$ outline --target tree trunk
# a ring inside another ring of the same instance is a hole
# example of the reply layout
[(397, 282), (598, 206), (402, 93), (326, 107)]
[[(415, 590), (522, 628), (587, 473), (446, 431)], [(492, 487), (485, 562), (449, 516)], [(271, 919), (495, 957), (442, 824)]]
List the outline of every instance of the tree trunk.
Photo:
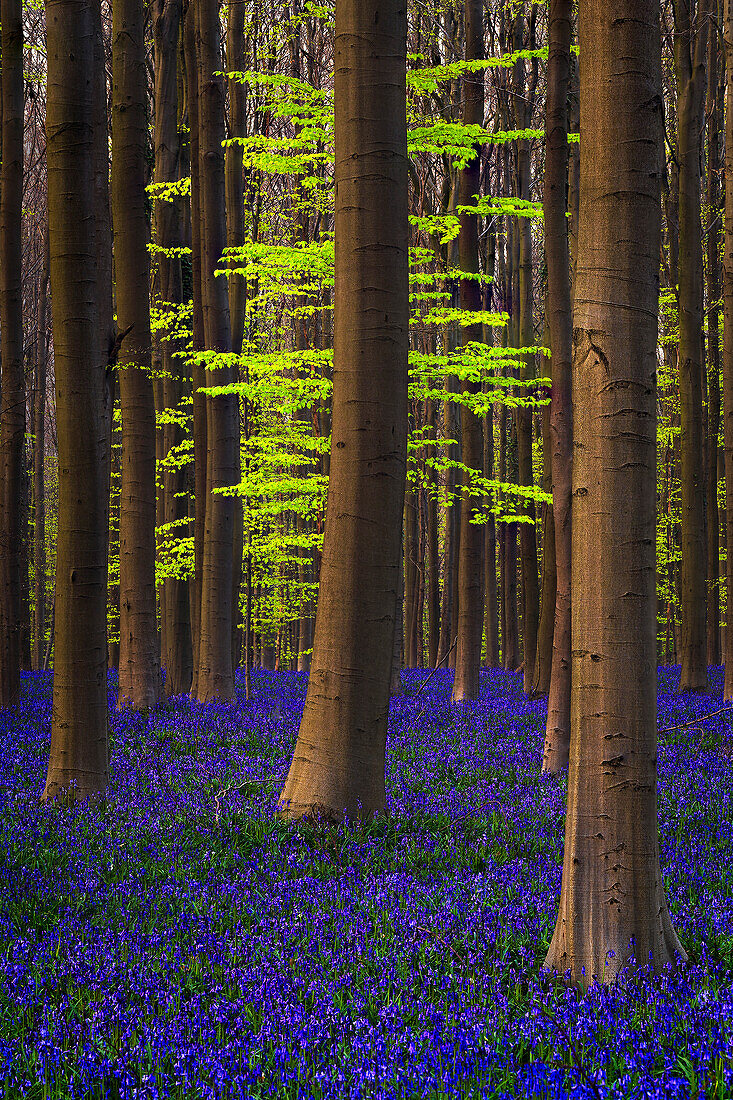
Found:
[(319, 813), (332, 818), (371, 816), (386, 809), (385, 764), (387, 718), (399, 580), (399, 564), (405, 481), (407, 415), (408, 273), (407, 165), (405, 80), (406, 8), (395, 0), (337, 0), (335, 44), (335, 112), (336, 254), (332, 455), (312, 667), (304, 712), (293, 760), (280, 800), (283, 813), (291, 817)]
[[(239, 483), (239, 429), (237, 396), (231, 394), (206, 398), (207, 468), (207, 489), (201, 589), (201, 611), (196, 696), (201, 703), (214, 699), (226, 701), (233, 699), (232, 636), (233, 551), (235, 508), (234, 497), (216, 491)], [(215, 74), (222, 71), (218, 0), (199, 0), (197, 55), (199, 83), (199, 144), (201, 281), (206, 350), (229, 354), (231, 346), (227, 277), (214, 275), (226, 246), (224, 167), (224, 78)], [(224, 386), (232, 380), (231, 366), (208, 363), (206, 371), (206, 386)]]
[(700, 0), (696, 20), (692, 18), (690, 0), (679, 0), (675, 7), (675, 67), (678, 96), (679, 232), (679, 361), (681, 425), (681, 515), (682, 539), (681, 594), (681, 666), (680, 691), (698, 691), (707, 688), (706, 645), (706, 614), (705, 479), (703, 464), (703, 376), (701, 188), (700, 165), (708, 24), (707, 0)]
[(581, 197), (573, 345), (574, 441), (572, 551), (572, 732), (560, 909), (545, 968), (569, 975), (577, 986), (611, 982), (631, 960), (659, 971), (683, 953), (671, 925), (660, 870), (657, 811), (655, 494), (656, 490), (656, 357), (660, 240), (660, 179), (662, 156), (660, 11), (658, 0), (580, 0), (581, 107)]
[(34, 603), (34, 641), (33, 668), (39, 671), (43, 666), (45, 645), (46, 603), (45, 596), (46, 580), (45, 525), (45, 405), (47, 379), (47, 345), (49, 260), (48, 231), (47, 226), (44, 231), (44, 258), (39, 290), (39, 315), (36, 347), (34, 401), (33, 415), (34, 419), (34, 574), (35, 580)]
[[(179, 39), (182, 14), (180, 0), (156, 0), (153, 9), (153, 28), (155, 47), (155, 183), (160, 184), (173, 182), (181, 176), (181, 146), (178, 130)], [(188, 580), (177, 577), (166, 577), (163, 584), (165, 627), (163, 634), (163, 660), (166, 669), (165, 696), (174, 696), (190, 691), (193, 660), (191, 630), (191, 615)], [(179, 538), (183, 533), (188, 515), (187, 487), (188, 476), (184, 466), (165, 466), (163, 473), (163, 520), (171, 537)], [(178, 409), (190, 389), (182, 367), (181, 346), (167, 332), (160, 344), (163, 379), (162, 408)], [(159, 249), (179, 249), (184, 243), (181, 200), (163, 201), (157, 198), (155, 210), (156, 238)], [(180, 259), (161, 250), (158, 254), (158, 284), (163, 301), (174, 308), (184, 300)], [(175, 423), (165, 422), (163, 428), (162, 450), (164, 459), (170, 459), (171, 451), (179, 447), (183, 439), (182, 429)]]
[(719, 271), (720, 239), (720, 190), (718, 177), (720, 169), (719, 131), (721, 123), (718, 70), (718, 31), (714, 28), (708, 39), (708, 94), (707, 98), (708, 136), (707, 193), (708, 220), (707, 233), (708, 299), (708, 406), (707, 429), (707, 617), (707, 665), (721, 664), (720, 631), (720, 521), (718, 503), (718, 437), (720, 425), (720, 275)]
[[(240, 247), (245, 243), (243, 148), (235, 144), (227, 147), (225, 158), (225, 187), (227, 248)], [(234, 513), (232, 599), (232, 669), (236, 670), (241, 655), (240, 618), (239, 600), (242, 577), (244, 538), (242, 496), (233, 497)], [(226, 70), (240, 72), (246, 70), (245, 35), (246, 0), (229, 0), (227, 13)], [(228, 289), (232, 350), (239, 355), (242, 351), (246, 310), (246, 281), (242, 275), (229, 275)], [(230, 137), (244, 137), (246, 133), (246, 112), (245, 87), (240, 81), (229, 81), (229, 121)], [(237, 441), (235, 461), (235, 476), (238, 483), (241, 479), (241, 457), (239, 443), (239, 399), (236, 397)], [(239, 370), (233, 369), (234, 378), (239, 378)]]
[[(453, 703), (478, 699), (483, 630), (484, 528), (473, 520), (482, 512), (483, 501), (480, 496), (464, 495), (462, 499), (458, 554), (458, 618), (456, 666), (452, 697)], [(463, 475), (464, 487), (472, 488), (472, 471), (480, 477), (483, 469), (483, 434), (481, 420), (466, 403), (468, 396), (480, 392), (480, 382), (463, 382), (464, 400), (461, 405), (462, 461), (467, 470)], [(478, 215), (462, 211), (459, 215), (459, 267), (465, 275), (479, 275), (478, 237)], [(481, 0), (464, 0), (465, 56), (467, 61), (482, 60), (484, 54)], [(482, 126), (483, 121), (484, 93), (483, 72), (478, 70), (462, 81), (462, 124)], [(460, 207), (473, 206), (480, 191), (480, 148), (476, 147), (468, 164), (459, 172), (458, 196)], [(460, 305), (462, 310), (476, 312), (482, 309), (481, 286), (477, 278), (460, 278)], [(462, 343), (481, 342), (483, 334), (482, 324), (462, 327)]]
[(111, 283), (106, 251), (109, 240), (109, 223), (104, 218), (107, 175), (102, 166), (101, 148), (106, 149), (106, 132), (100, 133), (105, 114), (100, 17), (98, 0), (47, 0), (48, 67), (47, 136), (48, 196), (59, 479), (53, 700), (50, 755), (44, 800), (63, 795), (75, 801), (105, 791), (108, 774), (106, 639), (109, 409), (110, 393), (106, 377), (109, 354), (107, 317), (111, 315)]
[[(550, 685), (557, 584), (553, 505), (542, 503), (542, 559), (540, 605), (536, 655), (531, 694), (535, 697), (548, 694)], [(552, 457), (550, 427), (550, 406), (546, 403), (541, 410), (541, 423), (543, 454), (543, 490), (549, 494), (552, 490)], [(549, 322), (545, 300), (545, 326), (542, 346), (549, 347)], [(552, 358), (544, 358), (543, 374), (552, 377)]]
[(0, 391), (0, 710), (14, 705), (19, 699), (21, 655), (21, 521), (25, 423), (25, 395), (23, 353), (22, 256), (22, 212), (24, 156), (23, 129), (24, 124), (23, 29), (21, 0), (2, 0), (0, 7), (2, 34), (2, 164), (0, 170), (0, 360), (2, 368), (2, 387)]
[(725, 53), (725, 209), (724, 232), (723, 282), (724, 333), (722, 370), (725, 468), (725, 535), (727, 548), (726, 571), (726, 616), (724, 701), (733, 701), (733, 0), (724, 0), (724, 21), (723, 38)]
[[(523, 612), (523, 668), (525, 693), (531, 693), (536, 654), (539, 608), (537, 549), (534, 502), (528, 500), (522, 507), (522, 512), (531, 522), (522, 522), (519, 527)], [(533, 310), (532, 251), (531, 221), (525, 217), (520, 217), (515, 231), (518, 237), (518, 266), (513, 275), (518, 282), (518, 294), (515, 299), (518, 309), (518, 347), (531, 347), (535, 343), (532, 314)], [(532, 414), (530, 408), (519, 406), (516, 411), (518, 483), (525, 486), (533, 485), (532, 450)], [(513, 81), (516, 125), (521, 129), (531, 125), (533, 95), (527, 88), (525, 61), (521, 59), (515, 64)], [(528, 140), (518, 140), (517, 145), (517, 192), (519, 199), (530, 200), (530, 174), (531, 170), (529, 144)], [(522, 355), (521, 380), (525, 382), (534, 377), (534, 354)], [(514, 49), (521, 50), (523, 45), (522, 30), (525, 19), (515, 15)], [(533, 45), (534, 10), (530, 17), (530, 49)]]
[(403, 558), (401, 554), (400, 563), (399, 592), (398, 596), (393, 648), (390, 688), (390, 696), (401, 694), (402, 690), (401, 674), (403, 650), (403, 630), (404, 580), (404, 573)]
[(404, 597), (404, 659), (406, 668), (411, 669), (417, 667), (416, 646), (416, 617), (418, 580), (416, 534), (416, 494), (414, 485), (408, 483), (405, 495), (404, 522), (403, 571)]
[(112, 164), (111, 183), (117, 323), (123, 338), (118, 357), (122, 427), (122, 475), (120, 505), (120, 658), (118, 708), (150, 709), (160, 700), (161, 684), (156, 607), (155, 566), (156, 489), (155, 482), (155, 410), (151, 369), (151, 340), (149, 294), (150, 270), (147, 215), (147, 82), (143, 0), (112, 0)]
[[(437, 492), (437, 481), (434, 468), (428, 464), (426, 469), (427, 485), (426, 511), (427, 571), (428, 662), (431, 668), (435, 667), (439, 658), (440, 618), (439, 567)], [(425, 403), (426, 423), (429, 429), (429, 439), (437, 440), (435, 403), (429, 398)], [(431, 457), (435, 457), (435, 452), (431, 450)]]
[(567, 138), (568, 124), (567, 102), (570, 79), (572, 29), (572, 0), (550, 0), (548, 85), (544, 198), (545, 243), (548, 273), (547, 309), (552, 363), (552, 381), (550, 415), (550, 435), (556, 575), (556, 595), (552, 663), (542, 771), (556, 773), (567, 766), (570, 744), (571, 664), (571, 512), (572, 490), (572, 329), (570, 258), (566, 212), (566, 182), (569, 155)]
[(201, 389), (206, 386), (205, 368), (195, 355), (205, 346), (203, 313), (201, 235), (202, 224), (199, 143), (199, 85), (196, 47), (197, 33), (197, 4), (188, 2), (184, 22), (184, 54), (186, 71), (191, 185), (190, 190), (192, 280), (192, 352), (194, 483), (194, 578), (190, 588), (193, 667), (191, 694), (193, 698), (198, 698), (198, 681), (204, 542), (207, 500), (207, 400)]

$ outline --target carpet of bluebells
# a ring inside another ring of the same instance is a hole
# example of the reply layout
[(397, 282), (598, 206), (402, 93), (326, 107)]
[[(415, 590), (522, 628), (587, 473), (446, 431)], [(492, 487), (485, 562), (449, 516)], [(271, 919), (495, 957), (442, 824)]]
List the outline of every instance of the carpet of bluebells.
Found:
[[(596, 986), (584, 997), (542, 976), (541, 965), (552, 932), (559, 895), (565, 783), (540, 774), (545, 704), (523, 700), (519, 674), (483, 673), (480, 703), (450, 706), (450, 673), (438, 673), (418, 696), (426, 673), (407, 672), (391, 708), (388, 754), (389, 817), (368, 825), (291, 824), (275, 817), (276, 800), (294, 743), (305, 692), (304, 675), (256, 673), (249, 704), (239, 683), (236, 704), (202, 706), (180, 697), (147, 716), (115, 712), (115, 683), (109, 683), (113, 786), (106, 807), (65, 809), (40, 805), (50, 730), (50, 675), (28, 674), (17, 711), (0, 714), (0, 1098), (515, 1097), (731, 1097), (733, 1085), (733, 711), (661, 735), (660, 810), (664, 875), (674, 922), (691, 962), (660, 977), (627, 974), (610, 990)], [(712, 670), (709, 694), (679, 697), (674, 669), (660, 670), (659, 727), (675, 726), (721, 707), (722, 670)]]

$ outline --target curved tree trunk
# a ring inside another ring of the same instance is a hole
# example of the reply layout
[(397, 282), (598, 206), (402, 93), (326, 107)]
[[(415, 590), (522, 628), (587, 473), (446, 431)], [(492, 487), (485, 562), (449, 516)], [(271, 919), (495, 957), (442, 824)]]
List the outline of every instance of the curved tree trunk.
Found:
[(335, 103), (336, 256), (332, 454), (313, 656), (305, 708), (292, 763), (280, 799), (283, 814), (294, 817), (319, 812), (333, 818), (370, 816), (385, 809), (385, 760), (387, 717), (399, 581), (399, 564), (405, 481), (407, 414), (408, 284), (407, 156), (405, 83), (406, 7), (398, 0), (336, 0)]
[[(454, 703), (478, 699), (483, 629), (484, 545), (484, 527), (472, 521), (483, 509), (483, 500), (480, 496), (464, 495), (462, 499), (458, 553), (458, 618), (456, 666), (452, 697)], [(480, 392), (480, 382), (463, 382), (464, 401), (461, 405), (462, 462), (467, 469), (481, 475), (483, 471), (483, 432), (481, 419), (465, 404), (465, 397)], [(470, 213), (460, 212), (459, 263), (461, 272), (467, 275), (479, 275), (478, 237), (478, 215)], [(464, 0), (466, 61), (481, 60), (484, 54), (481, 0)], [(462, 120), (464, 125), (482, 125), (484, 101), (483, 73), (479, 70), (463, 80)], [(460, 206), (473, 206), (480, 191), (480, 148), (475, 148), (472, 160), (459, 172), (458, 197)], [(477, 278), (462, 278), (460, 282), (460, 305), (462, 310), (480, 311), (482, 307), (481, 286)], [(482, 324), (462, 327), (462, 343), (481, 342), (483, 334)], [(464, 472), (463, 479), (465, 488), (471, 488), (471, 474)]]
[(147, 83), (143, 0), (112, 0), (112, 165), (111, 182), (117, 322), (123, 338), (118, 358), (122, 420), (122, 475), (120, 505), (120, 656), (118, 708), (150, 709), (160, 700), (161, 684), (156, 607), (155, 566), (156, 489), (155, 482), (155, 410), (151, 366), (149, 229), (146, 215), (147, 155)]
[(50, 756), (44, 798), (49, 800), (61, 794), (75, 800), (103, 792), (108, 778), (106, 631), (109, 412), (110, 392), (105, 373), (110, 355), (108, 320), (111, 315), (111, 283), (108, 259), (109, 223), (105, 216), (107, 142), (101, 45), (99, 0), (47, 0), (48, 65), (47, 140), (49, 225), (59, 473), (53, 700)]
[(567, 141), (572, 29), (572, 0), (550, 0), (548, 85), (544, 198), (545, 243), (548, 273), (547, 311), (552, 359), (552, 383), (550, 413), (550, 435), (556, 575), (556, 591), (552, 662), (542, 771), (556, 773), (567, 766), (570, 745), (571, 659), (571, 517), (572, 483), (572, 330), (570, 259), (566, 210), (566, 183), (569, 154)]
[(0, 173), (0, 361), (2, 368), (2, 385), (0, 393), (0, 709), (14, 705), (19, 698), (21, 657), (21, 590), (22, 494), (25, 422), (25, 404), (21, 267), (22, 263), (22, 207), (24, 151), (23, 139), (24, 105), (22, 2), (18, 0), (1, 0), (0, 13), (2, 32), (2, 162)]
[(658, 0), (580, 0), (581, 110), (581, 197), (573, 348), (574, 432), (572, 552), (573, 586), (572, 627), (573, 670), (572, 733), (560, 911), (545, 967), (585, 987), (594, 980), (609, 982), (633, 959), (658, 971), (683, 953), (670, 921), (660, 870), (657, 815), (656, 648), (656, 356), (660, 242), (660, 179), (662, 156), (660, 11)]

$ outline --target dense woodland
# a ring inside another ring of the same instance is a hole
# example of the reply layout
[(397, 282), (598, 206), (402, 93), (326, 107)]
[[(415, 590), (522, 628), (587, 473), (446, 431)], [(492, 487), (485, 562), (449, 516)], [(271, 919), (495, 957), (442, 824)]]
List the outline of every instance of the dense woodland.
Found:
[(278, 805), (284, 819), (370, 819), (386, 810), (387, 710), (405, 690), (404, 670), (451, 670), (452, 704), (469, 714), (491, 669), (519, 673), (525, 700), (547, 699), (543, 773), (569, 773), (563, 875), (557, 924), (545, 963), (580, 984), (613, 980), (634, 955), (657, 971), (684, 957), (662, 888), (657, 818), (657, 665), (680, 665), (679, 693), (706, 693), (717, 666), (725, 665), (723, 704), (733, 698), (733, 630), (727, 631), (733, 533), (733, 9), (729, 0), (409, 0), (289, 0), (44, 0), (2, 0), (2, 133), (0, 184), (0, 712), (21, 705), (29, 670), (54, 672), (45, 801), (67, 804), (104, 794), (110, 781), (108, 682), (115, 682), (117, 710), (147, 716), (164, 706), (247, 704), (260, 670), (309, 673), (304, 715)]

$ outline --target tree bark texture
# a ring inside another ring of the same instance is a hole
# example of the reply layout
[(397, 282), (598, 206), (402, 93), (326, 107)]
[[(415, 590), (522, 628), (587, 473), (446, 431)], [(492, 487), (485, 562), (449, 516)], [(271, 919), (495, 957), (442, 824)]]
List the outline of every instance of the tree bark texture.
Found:
[(581, 107), (581, 195), (573, 347), (574, 442), (572, 552), (572, 731), (560, 911), (545, 967), (584, 987), (595, 979), (608, 983), (633, 959), (658, 971), (683, 953), (670, 921), (660, 869), (657, 811), (655, 494), (656, 490), (656, 354), (660, 243), (660, 186), (662, 155), (660, 10), (658, 0), (580, 0)]
[[(531, 694), (536, 654), (539, 608), (537, 546), (534, 503), (530, 500), (521, 508), (526, 520), (519, 525), (523, 613), (524, 692)], [(518, 347), (534, 347), (531, 220), (520, 216), (516, 229), (519, 255), (515, 275), (518, 279)], [(530, 407), (519, 406), (516, 411), (518, 481), (521, 486), (533, 485), (532, 451), (532, 415)], [(531, 126), (533, 92), (527, 89), (525, 60), (519, 60), (514, 66), (514, 82), (515, 119), (518, 129)], [(529, 200), (531, 168), (529, 142), (521, 139), (517, 144), (517, 192), (520, 199)], [(534, 376), (534, 354), (522, 356), (521, 379), (524, 383)], [(515, 16), (514, 49), (521, 49), (523, 44), (522, 34), (523, 18)], [(534, 46), (533, 28), (536, 12), (533, 8), (529, 18), (529, 45)]]
[(118, 357), (122, 430), (120, 519), (120, 654), (118, 708), (148, 709), (156, 705), (162, 693), (156, 607), (155, 564), (156, 491), (155, 480), (155, 409), (151, 368), (149, 227), (146, 214), (147, 156), (147, 79), (144, 29), (145, 15), (142, 0), (112, 0), (112, 162), (111, 183), (117, 323), (123, 337)]
[(706, 497), (707, 519), (707, 665), (721, 664), (720, 625), (720, 520), (718, 502), (718, 438), (720, 426), (720, 229), (721, 220), (719, 175), (720, 169), (719, 131), (721, 124), (719, 69), (718, 60), (719, 47), (717, 28), (712, 28), (708, 35), (708, 88), (706, 112), (708, 123), (707, 204), (708, 344), (708, 389)]
[(571, 513), (572, 491), (572, 327), (570, 257), (566, 211), (566, 181), (568, 173), (568, 95), (571, 76), (572, 0), (551, 0), (550, 7), (544, 198), (545, 244), (548, 274), (547, 315), (549, 325), (552, 366), (550, 417), (550, 440), (556, 573), (556, 594), (552, 661), (543, 762), (543, 771), (557, 773), (568, 765), (570, 740), (571, 670)]
[(202, 390), (206, 385), (205, 368), (195, 354), (205, 346), (202, 292), (202, 268), (201, 235), (202, 227), (199, 146), (199, 85), (197, 51), (197, 4), (189, 0), (184, 17), (184, 53), (186, 72), (190, 165), (190, 204), (193, 314), (192, 319), (192, 360), (194, 471), (194, 578), (190, 588), (193, 667), (191, 693), (193, 698), (198, 698), (198, 679), (205, 522), (207, 499), (207, 400)]
[(2, 30), (2, 163), (0, 170), (0, 363), (2, 370), (2, 385), (0, 391), (0, 709), (12, 706), (18, 701), (20, 690), (21, 645), (21, 606), (22, 488), (25, 424), (25, 399), (23, 346), (22, 281), (22, 213), (24, 146), (23, 142), (24, 104), (22, 0), (1, 0), (0, 19)]
[[(535, 665), (531, 693), (533, 697), (548, 695), (551, 673), (557, 584), (553, 505), (543, 503), (541, 508), (542, 524), (542, 558), (540, 604)], [(541, 415), (543, 454), (543, 491), (552, 492), (552, 455), (550, 438), (550, 405), (542, 405)], [(551, 358), (544, 360), (544, 374), (551, 377), (552, 363)], [(543, 345), (548, 347), (549, 337), (548, 322), (546, 317)]]
[[(478, 699), (483, 630), (484, 526), (473, 521), (483, 510), (483, 498), (472, 493), (472, 470), (479, 476), (483, 471), (483, 424), (466, 400), (481, 390), (480, 380), (463, 382), (464, 399), (461, 405), (461, 430), (464, 489), (469, 491), (462, 496), (458, 554), (458, 620), (456, 666), (452, 697), (454, 703)], [(463, 276), (460, 281), (460, 306), (463, 311), (481, 311), (482, 295), (479, 279), (478, 215), (461, 211), (459, 215), (459, 266)], [(465, 60), (471, 61), (484, 59), (482, 0), (465, 0), (464, 9), (465, 39)], [(484, 104), (483, 71), (467, 73), (462, 83), (462, 121), (464, 125), (482, 125)], [(480, 189), (480, 148), (475, 148), (473, 157), (459, 173), (458, 196), (460, 208), (475, 206)], [(482, 324), (462, 327), (462, 345), (482, 341)]]
[[(226, 702), (233, 698), (232, 637), (233, 548), (235, 508), (235, 497), (215, 492), (239, 483), (239, 436), (238, 401), (235, 394), (206, 397), (207, 474), (200, 627), (197, 678), (197, 699), (203, 703), (215, 698)], [(219, 12), (217, 0), (197, 0), (198, 115), (199, 149), (201, 282), (205, 344), (208, 352), (231, 353), (231, 342), (227, 277), (215, 275), (226, 245), (224, 158), (224, 78), (215, 74), (222, 71)], [(231, 366), (208, 363), (206, 371), (206, 387), (226, 385), (232, 380)]]
[(108, 775), (106, 635), (109, 408), (110, 392), (106, 376), (109, 354), (105, 302), (111, 299), (111, 285), (102, 234), (109, 234), (109, 222), (103, 227), (102, 177), (98, 128), (107, 111), (101, 96), (98, 0), (46, 0), (48, 74), (47, 131), (48, 197), (59, 476), (53, 701), (50, 756), (44, 799), (63, 795), (75, 801), (104, 791)]
[(408, 267), (406, 104), (405, 94), (406, 6), (402, 0), (337, 0), (335, 44), (335, 115), (336, 251), (332, 454), (312, 666), (304, 712), (293, 759), (279, 803), (287, 816), (320, 813), (332, 818), (371, 816), (386, 809), (385, 762), (387, 719), (399, 583), (401, 534), (405, 484), (407, 415)]
[[(181, 176), (181, 146), (178, 129), (179, 105), (179, 38), (182, 27), (182, 6), (180, 0), (157, 0), (153, 8), (153, 27), (155, 47), (155, 183), (160, 184), (174, 181)], [(174, 696), (190, 691), (193, 660), (191, 632), (191, 617), (188, 580), (177, 577), (166, 577), (163, 584), (165, 625), (162, 654), (166, 671), (165, 696)], [(155, 207), (156, 242), (163, 251), (158, 253), (158, 287), (163, 300), (173, 309), (184, 300), (180, 259), (168, 250), (179, 248), (184, 244), (182, 200), (162, 201), (158, 198)], [(188, 514), (187, 494), (188, 476), (184, 466), (172, 463), (171, 453), (180, 446), (183, 436), (181, 427), (167, 418), (163, 426), (162, 452), (165, 463), (162, 479), (163, 501), (163, 520), (175, 536), (182, 534)], [(162, 407), (167, 410), (177, 410), (185, 396), (190, 393), (190, 382), (183, 365), (180, 344), (167, 333), (161, 341)]]
[(733, 700), (733, 581), (733, 0), (724, 0), (724, 15), (723, 36), (725, 55), (725, 205), (723, 271), (723, 295), (724, 329), (722, 373), (725, 469), (725, 501), (726, 505), (725, 532), (728, 551), (726, 566), (726, 614), (724, 698), (726, 702)]
[(39, 289), (39, 310), (36, 349), (33, 417), (34, 423), (34, 469), (33, 473), (34, 525), (34, 632), (33, 667), (37, 670), (42, 670), (45, 648), (46, 601), (45, 504), (45, 428), (47, 373), (48, 282), (50, 261), (48, 243), (48, 227), (44, 231), (44, 257)]

